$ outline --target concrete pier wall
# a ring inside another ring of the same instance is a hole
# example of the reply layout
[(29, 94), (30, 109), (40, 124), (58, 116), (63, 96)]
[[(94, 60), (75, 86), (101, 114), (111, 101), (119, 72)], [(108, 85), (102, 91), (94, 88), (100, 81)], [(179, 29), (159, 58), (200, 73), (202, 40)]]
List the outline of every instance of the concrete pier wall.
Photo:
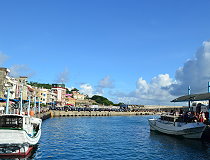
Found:
[(121, 112), (105, 111), (49, 111), (51, 112), (51, 116), (53, 117), (57, 117), (74, 116), (121, 116), (138, 115), (152, 115), (156, 113), (152, 112)]
[(45, 112), (39, 114), (37, 114), (34, 116), (43, 120), (45, 120), (51, 117), (51, 112), (49, 111)]

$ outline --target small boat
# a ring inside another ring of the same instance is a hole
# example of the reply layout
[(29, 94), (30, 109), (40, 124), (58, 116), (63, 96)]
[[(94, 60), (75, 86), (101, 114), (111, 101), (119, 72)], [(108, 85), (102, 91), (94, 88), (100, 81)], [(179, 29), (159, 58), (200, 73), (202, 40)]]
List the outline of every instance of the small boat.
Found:
[(2, 114), (4, 115), (0, 115), (0, 156), (25, 156), (29, 154), (31, 152), (33, 148), (38, 142), (40, 138), (41, 134), (41, 128), (42, 120), (38, 118), (32, 117), (29, 115), (9, 114)]
[(156, 118), (150, 119), (149, 120), (150, 130), (158, 131), (162, 133), (179, 136), (181, 136), (185, 138), (198, 139), (200, 139), (206, 127), (206, 125), (202, 122), (197, 122), (193, 120), (188, 122), (184, 121), (182, 116), (181, 115), (177, 115), (163, 114), (165, 115), (161, 115), (160, 118), (154, 119)]

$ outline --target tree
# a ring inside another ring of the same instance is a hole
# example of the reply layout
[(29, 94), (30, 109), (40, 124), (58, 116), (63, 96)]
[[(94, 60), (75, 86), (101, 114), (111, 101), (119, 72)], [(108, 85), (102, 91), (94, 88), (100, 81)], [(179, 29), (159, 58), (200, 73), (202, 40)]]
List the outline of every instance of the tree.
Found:
[(110, 101), (106, 98), (102, 96), (94, 95), (91, 99), (96, 101), (97, 103), (108, 106), (108, 105), (112, 105), (115, 104), (111, 101)]
[(52, 88), (52, 84), (47, 84), (43, 83), (33, 82), (32, 81), (28, 83), (29, 85), (34, 86), (40, 88), (51, 89)]
[(75, 91), (79, 92), (77, 91), (80, 91), (76, 88), (71, 89), (72, 92)]
[(114, 106), (120, 106), (125, 104), (121, 102), (117, 104), (114, 104)]
[(75, 91), (77, 92), (80, 91), (76, 88), (72, 88), (74, 89), (68, 90), (68, 88), (66, 93), (68, 94), (72, 94), (74, 90)]

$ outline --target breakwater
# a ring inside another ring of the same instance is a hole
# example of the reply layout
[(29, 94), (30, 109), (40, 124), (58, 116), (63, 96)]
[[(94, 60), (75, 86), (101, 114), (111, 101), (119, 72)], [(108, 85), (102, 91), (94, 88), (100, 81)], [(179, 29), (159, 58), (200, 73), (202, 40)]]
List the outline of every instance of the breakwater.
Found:
[(40, 113), (38, 113), (34, 116), (43, 120), (45, 120), (52, 117), (60, 117), (79, 116), (126, 116), (143, 115), (148, 115), (161, 114), (158, 112), (150, 112), (146, 111), (136, 112), (122, 112), (106, 111), (62, 111), (55, 110), (51, 110)]
[(122, 112), (106, 111), (62, 111), (52, 110), (54, 111), (50, 111), (52, 117), (58, 117), (75, 116), (124, 116), (141, 115), (153, 115), (158, 113), (152, 112)]

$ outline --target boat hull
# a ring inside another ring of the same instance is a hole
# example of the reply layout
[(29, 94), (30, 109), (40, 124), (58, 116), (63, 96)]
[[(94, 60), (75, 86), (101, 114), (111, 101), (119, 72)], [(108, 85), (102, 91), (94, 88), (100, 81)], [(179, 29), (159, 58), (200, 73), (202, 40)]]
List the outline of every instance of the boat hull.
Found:
[(6, 157), (26, 157), (31, 155), (29, 154), (31, 154), (34, 147), (32, 146), (24, 145), (26, 146), (14, 145), (8, 145), (10, 146), (4, 145), (6, 146), (1, 146), (0, 149), (0, 156), (1, 158)]
[(25, 130), (20, 130), (4, 129), (0, 129), (0, 145), (7, 145), (12, 144), (10, 145), (17, 144), (26, 144), (31, 145), (29, 146), (35, 145), (37, 144), (40, 138), (41, 134), (41, 128), (36, 135), (37, 136), (32, 136), (28, 134)]
[(202, 123), (193, 123), (169, 122), (165, 122), (160, 120), (154, 119), (149, 119), (148, 122), (149, 120), (150, 129), (155, 131), (159, 131), (159, 132), (172, 135), (181, 136), (187, 138), (196, 139), (200, 139), (202, 135), (204, 130), (205, 130), (206, 125)]

